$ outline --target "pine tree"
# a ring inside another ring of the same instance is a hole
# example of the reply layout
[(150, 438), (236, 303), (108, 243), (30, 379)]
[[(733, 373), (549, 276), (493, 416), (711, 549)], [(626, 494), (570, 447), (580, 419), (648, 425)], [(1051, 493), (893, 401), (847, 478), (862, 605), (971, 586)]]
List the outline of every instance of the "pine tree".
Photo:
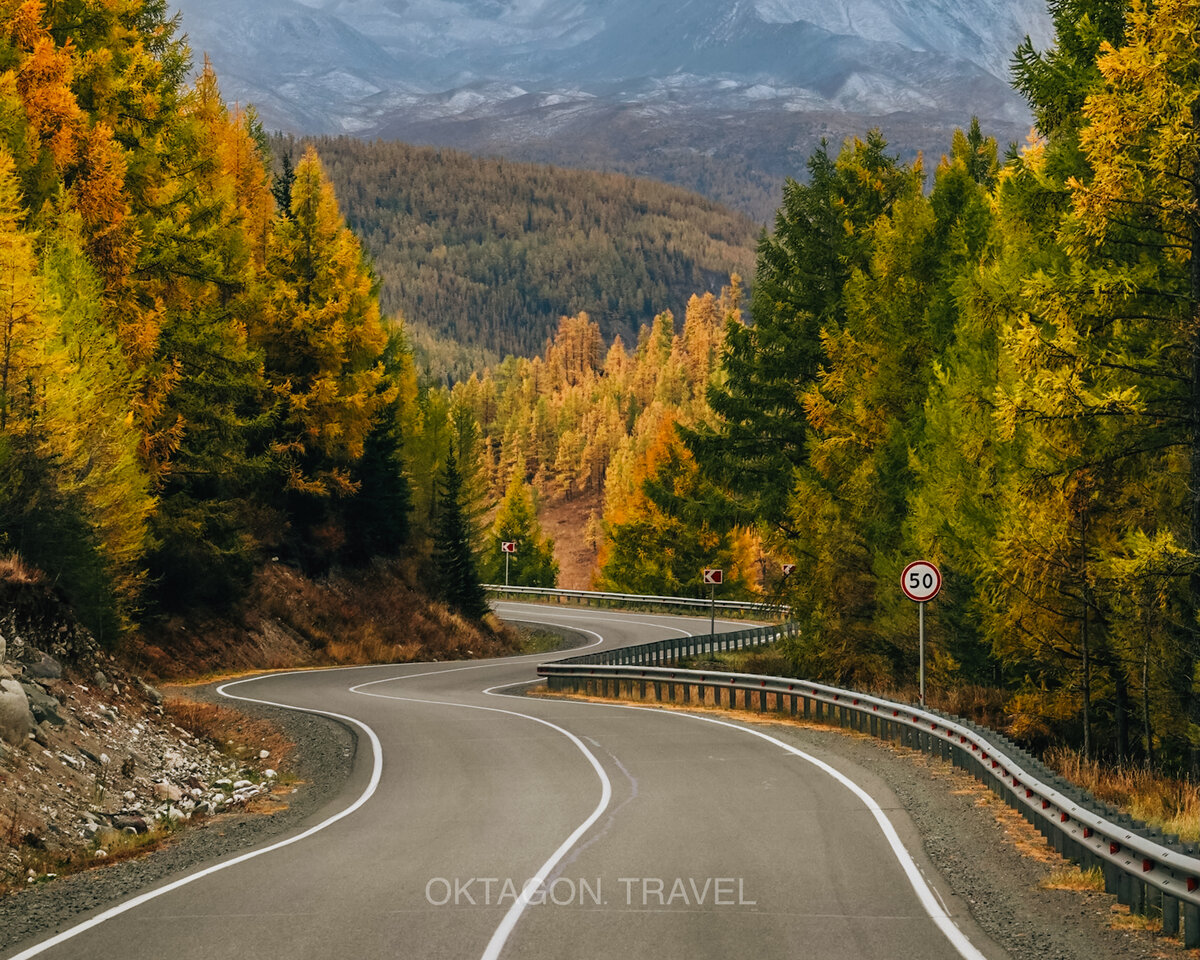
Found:
[(392, 400), (379, 359), (386, 342), (373, 280), (356, 239), (343, 222), (333, 192), (315, 151), (309, 150), (296, 168), (290, 218), (277, 221), (267, 263), (273, 286), (263, 318), (251, 328), (251, 335), (265, 355), (265, 375), (278, 400), (277, 424), (271, 446), (281, 474), (286, 510), (294, 525), (294, 542), (309, 562), (322, 567), (345, 542), (332, 502), (355, 495), (354, 464), (363, 456), (366, 440), (382, 409)]
[(366, 439), (362, 458), (355, 464), (353, 477), (358, 490), (345, 504), (346, 552), (349, 558), (360, 563), (373, 557), (398, 555), (411, 541), (412, 492), (404, 461), (403, 407), (415, 399), (415, 372), (402, 327), (392, 328), (381, 358), (385, 375), (379, 389), (393, 397), (381, 410)]
[(773, 234), (761, 237), (751, 308), (753, 327), (731, 322), (727, 327), (723, 360), (724, 380), (708, 397), (717, 425), (684, 432), (687, 444), (704, 472), (727, 494), (719, 522), (752, 524), (787, 532), (795, 531), (788, 511), (789, 476), (807, 460), (807, 421), (801, 397), (815, 380), (824, 359), (820, 331), (839, 329), (844, 321), (843, 288), (854, 269), (864, 268), (870, 255), (867, 227), (888, 210), (899, 196), (911, 192), (914, 175), (886, 154), (886, 141), (874, 130), (865, 141), (849, 141), (835, 162), (824, 142), (808, 160), (809, 182), (787, 181)]
[[(554, 557), (554, 542), (546, 537), (538, 520), (534, 491), (518, 471), (511, 478), (504, 498), (501, 502), (486, 543), (483, 576), (489, 583), (503, 583), (507, 572), (507, 582), (514, 585), (541, 587), (555, 587), (559, 567)], [(516, 542), (516, 554), (502, 555), (501, 544), (505, 542)]]
[(480, 585), (470, 527), (463, 505), (463, 480), (452, 446), (447, 455), (440, 475), (435, 517), (434, 546), (434, 563), (436, 584), (439, 596), (450, 606), (472, 620), (482, 619), (489, 609), (485, 593)]

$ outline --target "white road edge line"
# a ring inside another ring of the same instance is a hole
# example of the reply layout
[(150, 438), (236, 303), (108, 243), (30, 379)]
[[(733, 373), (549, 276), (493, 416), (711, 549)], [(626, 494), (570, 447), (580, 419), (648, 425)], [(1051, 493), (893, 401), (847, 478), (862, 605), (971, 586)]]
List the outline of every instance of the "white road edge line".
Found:
[(304, 840), (350, 815), (363, 806), (376, 791), (382, 775), (382, 749), (377, 734), (364, 723), (351, 717), (329, 711), (294, 706), (227, 693), (228, 688), (262, 679), (311, 672), (307, 671), (288, 671), (234, 681), (216, 688), (219, 694), (230, 699), (284, 708), (301, 712), (331, 717), (352, 724), (362, 730), (370, 741), (374, 758), (371, 778), (365, 790), (351, 805), (299, 834), (221, 862), (134, 897), (21, 952), (9, 960), (28, 960), (105, 922), (157, 898), (217, 872)]
[[(651, 711), (663, 715), (695, 720), (726, 727), (760, 738), (812, 764), (836, 780), (857, 796), (873, 815), (926, 913), (964, 960), (987, 960), (986, 956), (972, 944), (943, 906), (939, 907), (940, 899), (928, 884), (890, 820), (874, 798), (850, 778), (818, 758), (765, 733), (743, 725), (680, 711), (620, 704), (597, 703), (565, 699), (553, 701), (559, 703), (573, 703), (587, 707)], [(489, 695), (521, 700), (516, 695), (495, 693), (491, 691), (521, 684), (514, 683), (501, 685), (482, 691)]]

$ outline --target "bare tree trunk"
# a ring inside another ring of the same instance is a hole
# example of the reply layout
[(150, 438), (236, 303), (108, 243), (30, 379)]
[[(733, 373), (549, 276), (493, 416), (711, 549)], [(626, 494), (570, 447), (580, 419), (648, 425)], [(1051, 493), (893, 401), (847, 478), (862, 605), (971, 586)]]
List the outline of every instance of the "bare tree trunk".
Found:
[(1085, 759), (1092, 759), (1091, 684), (1090, 610), (1090, 595), (1087, 582), (1087, 534), (1088, 506), (1085, 493), (1080, 518), (1081, 567), (1083, 576), (1081, 593), (1083, 604), (1081, 628), (1082, 676), (1083, 752)]
[[(1197, 661), (1200, 657), (1200, 509), (1200, 214), (1193, 212), (1190, 234), (1190, 274), (1189, 293), (1192, 322), (1190, 333), (1191, 386), (1190, 395), (1190, 471), (1187, 508), (1189, 512), (1188, 547), (1192, 563), (1184, 612), (1186, 617), (1185, 626), (1189, 642), (1185, 668), (1189, 726), (1188, 743), (1190, 772), (1194, 778), (1200, 778), (1200, 695), (1196, 683)], [(1193, 202), (1200, 203), (1200, 165), (1192, 171)], [(1196, 98), (1191, 109), (1193, 131), (1200, 130), (1200, 98)]]
[(1142, 716), (1146, 763), (1148, 769), (1153, 767), (1154, 757), (1150, 709), (1149, 676), (1150, 623), (1148, 616), (1145, 624), (1144, 637), (1141, 680), (1142, 684)]

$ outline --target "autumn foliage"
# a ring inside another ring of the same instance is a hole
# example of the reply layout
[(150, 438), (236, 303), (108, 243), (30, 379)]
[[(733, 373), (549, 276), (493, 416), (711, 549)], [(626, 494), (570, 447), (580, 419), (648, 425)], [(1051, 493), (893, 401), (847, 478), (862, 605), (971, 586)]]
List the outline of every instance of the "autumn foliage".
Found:
[(375, 285), (356, 238), (347, 230), (320, 159), (311, 150), (296, 168), (288, 205), (277, 204), (270, 150), (254, 113), (226, 106), (208, 63), (187, 83), (190, 57), (162, 0), (84, 0), (68, 4), (31, 2), (0, 4), (0, 491), (0, 536), (54, 577), (93, 627), (112, 639), (147, 610), (235, 598), (267, 554), (283, 555), (313, 569), (386, 551), (376, 542), (365, 548), (360, 490), (406, 510), (407, 484), (394, 427), (412, 377), (401, 330), (381, 321)]

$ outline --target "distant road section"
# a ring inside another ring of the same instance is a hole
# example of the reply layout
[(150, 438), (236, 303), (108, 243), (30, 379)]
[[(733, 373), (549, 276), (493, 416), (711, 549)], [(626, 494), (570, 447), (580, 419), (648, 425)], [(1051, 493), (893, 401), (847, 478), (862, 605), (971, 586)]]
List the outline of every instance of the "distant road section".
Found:
[[(343, 796), (294, 833), (257, 851), (177, 877), (10, 955), (21, 960), (182, 960), (236, 957), (298, 960), (422, 958), (556, 960), (563, 958), (813, 958), (954, 960), (1003, 957), (940, 885), (918, 849), (903, 813), (884, 808), (854, 782), (855, 770), (835, 770), (762, 731), (714, 716), (520, 696), (541, 656), (500, 660), (370, 667), (271, 675), (224, 685), (225, 695), (337, 716), (358, 734), (358, 759)], [(708, 619), (499, 603), (504, 619), (565, 627), (595, 646), (619, 646), (707, 630)]]

